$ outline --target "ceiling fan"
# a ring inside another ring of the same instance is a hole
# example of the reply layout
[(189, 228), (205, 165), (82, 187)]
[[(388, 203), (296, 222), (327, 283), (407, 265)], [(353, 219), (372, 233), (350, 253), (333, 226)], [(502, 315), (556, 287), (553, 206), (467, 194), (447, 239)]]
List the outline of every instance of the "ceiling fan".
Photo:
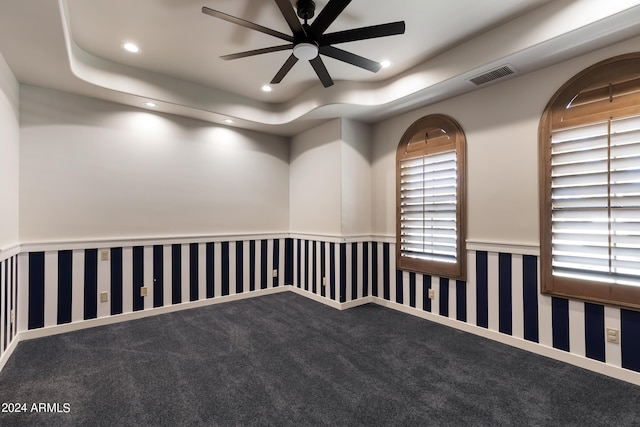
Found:
[[(330, 87), (334, 83), (319, 55), (321, 54), (373, 72), (379, 71), (382, 67), (380, 63), (337, 48), (331, 45), (342, 43), (401, 34), (405, 33), (405, 22), (401, 21), (358, 28), (330, 33), (324, 33), (352, 0), (330, 0), (310, 25), (306, 22), (315, 15), (315, 2), (311, 0), (297, 0), (295, 12), (289, 0), (274, 0), (291, 29), (292, 35), (287, 34), (205, 7), (201, 8), (203, 13), (247, 28), (267, 34), (288, 42), (287, 44), (258, 49), (222, 56), (222, 60), (231, 60), (268, 53), (292, 49), (292, 53), (274, 77), (270, 83), (275, 84), (280, 83), (286, 75), (299, 60), (308, 60), (324, 87)], [(302, 24), (298, 17), (304, 20)]]

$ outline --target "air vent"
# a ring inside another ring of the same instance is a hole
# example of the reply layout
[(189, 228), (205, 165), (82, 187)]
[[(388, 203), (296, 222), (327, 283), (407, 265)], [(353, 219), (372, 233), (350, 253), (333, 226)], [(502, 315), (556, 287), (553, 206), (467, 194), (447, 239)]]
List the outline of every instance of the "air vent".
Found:
[(510, 65), (506, 65), (493, 70), (492, 70), (480, 75), (470, 79), (471, 82), (478, 86), (507, 76), (515, 73), (516, 69)]

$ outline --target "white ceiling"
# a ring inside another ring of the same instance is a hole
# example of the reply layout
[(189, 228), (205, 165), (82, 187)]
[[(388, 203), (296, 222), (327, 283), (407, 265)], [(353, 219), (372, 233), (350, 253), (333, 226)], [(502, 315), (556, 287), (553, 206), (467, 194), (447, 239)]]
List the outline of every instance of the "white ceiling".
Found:
[[(146, 100), (155, 101), (159, 111), (221, 123), (230, 117), (236, 126), (290, 136), (331, 117), (343, 116), (372, 121), (477, 88), (468, 79), (502, 65), (511, 64), (521, 74), (640, 33), (640, 0), (465, 0), (434, 1), (416, 0), (353, 0), (326, 32), (405, 20), (406, 34), (342, 44), (338, 47), (377, 61), (389, 58), (394, 65), (375, 74), (327, 57), (323, 59), (336, 85), (324, 89), (309, 64), (301, 60), (269, 94), (259, 88), (270, 81), (291, 52), (283, 51), (230, 61), (220, 60), (220, 55), (283, 44), (282, 40), (200, 13), (203, 5), (285, 33), (291, 33), (275, 2), (266, 0), (1, 0), (0, 5), (0, 51), (20, 82), (69, 91), (138, 107)], [(120, 47), (129, 40), (138, 44), (143, 52), (132, 56)], [(317, 0), (316, 16), (328, 0)]]
[[(300, 62), (275, 90), (267, 95), (260, 90), (263, 83), (268, 83), (292, 52), (285, 51), (225, 62), (218, 57), (226, 54), (284, 44), (282, 40), (214, 18), (200, 12), (203, 5), (288, 34), (290, 30), (275, 2), (271, 0), (68, 0), (72, 36), (81, 49), (104, 59), (158, 72), (268, 102), (283, 102), (317, 84), (318, 80), (309, 64)], [(405, 0), (401, 2), (379, 1), (371, 8), (371, 0), (354, 0), (331, 26), (327, 32), (404, 20), (407, 27), (406, 34), (343, 44), (342, 48), (374, 60), (392, 59), (396, 66), (376, 74), (329, 58), (323, 58), (334, 80), (368, 81), (385, 79), (419, 64), (440, 51), (446, 49), (475, 34), (547, 0), (462, 0), (450, 2), (430, 2), (422, 0)], [(119, 46), (125, 40), (136, 41), (144, 51), (139, 55), (127, 55)], [(317, 0), (318, 12), (328, 0)], [(442, 18), (457, 16), (455, 20)]]

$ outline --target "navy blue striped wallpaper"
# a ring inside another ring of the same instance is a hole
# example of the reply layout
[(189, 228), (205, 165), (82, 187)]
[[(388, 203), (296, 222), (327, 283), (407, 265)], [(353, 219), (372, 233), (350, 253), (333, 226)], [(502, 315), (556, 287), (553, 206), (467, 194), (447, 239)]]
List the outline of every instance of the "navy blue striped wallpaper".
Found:
[[(385, 242), (334, 242), (294, 238), (283, 238), (109, 248), (109, 261), (101, 261), (98, 249), (23, 253), (25, 294), (27, 313), (23, 313), (24, 329), (33, 329), (234, 294), (238, 294), (290, 284), (302, 290), (338, 303), (347, 303), (371, 296), (574, 354), (640, 372), (640, 312), (547, 296), (540, 293), (537, 256), (477, 251), (468, 251), (468, 278), (467, 282), (397, 270), (395, 264), (395, 244)], [(4, 351), (15, 335), (17, 326), (8, 323), (10, 309), (17, 309), (17, 256), (0, 262), (1, 289), (0, 314), (1, 347)], [(620, 328), (620, 344), (606, 343), (605, 327)], [(109, 304), (99, 303), (99, 293), (109, 292)], [(142, 285), (148, 288), (148, 297), (139, 295)], [(429, 298), (429, 290), (433, 290), (435, 298)]]
[[(123, 314), (123, 252), (121, 247), (116, 248), (111, 248), (111, 252), (110, 257), (111, 257), (110, 270), (111, 274), (110, 289), (111, 296), (110, 300), (111, 304), (110, 309), (110, 315)], [(59, 300), (57, 304), (61, 304)]]
[(563, 298), (552, 297), (552, 319), (553, 341), (553, 347), (570, 352), (569, 335), (569, 307), (568, 300)]
[(466, 306), (467, 302), (466, 289), (466, 282), (458, 280), (456, 283), (456, 319), (463, 322), (467, 322)]
[[(199, 289), (198, 285), (199, 279), (198, 275), (199, 263), (198, 253), (199, 251), (199, 247), (197, 243), (191, 243), (189, 246), (189, 301), (197, 301), (199, 298)], [(241, 269), (243, 265), (241, 255), (235, 259), (237, 259), (237, 267)], [(242, 248), (242, 242), (237, 242), (236, 246)], [(242, 278), (240, 275), (239, 280), (241, 282)], [(240, 293), (243, 291), (241, 290), (236, 293)], [(142, 277), (140, 282), (142, 284)], [(242, 284), (240, 283), (240, 290)]]
[[(181, 257), (182, 259), (181, 250), (181, 244), (173, 244), (171, 247), (172, 254), (171, 263), (172, 267), (171, 288), (171, 304), (177, 304), (181, 303)], [(224, 267), (223, 269), (223, 290), (225, 286), (224, 282), (225, 278), (224, 273)], [(225, 245), (228, 247), (228, 242), (223, 242), (223, 254)], [(228, 256), (225, 263), (228, 268)], [(223, 295), (228, 295), (228, 290), (225, 294), (224, 289), (223, 291)], [(227, 277), (227, 289), (228, 287), (228, 275)]]
[[(292, 239), (253, 240), (124, 247), (101, 249), (64, 250), (48, 252), (30, 252), (23, 257), (28, 267), (25, 279), (28, 311), (24, 328), (29, 330), (172, 305), (271, 288), (285, 285), (285, 275), (292, 276), (291, 260), (288, 273), (285, 261), (292, 256)], [(2, 309), (3, 319), (15, 303), (15, 299), (5, 298), (5, 292), (15, 292), (15, 281), (3, 278)], [(15, 268), (17, 256), (0, 263), (0, 272)], [(8, 324), (2, 321), (3, 338), (10, 337)], [(108, 303), (100, 303), (100, 295), (103, 291), (108, 293)], [(141, 295), (141, 287), (147, 287), (147, 297)], [(104, 261), (98, 257), (106, 251), (108, 260)], [(285, 240), (289, 240), (288, 249)], [(7, 278), (14, 277), (7, 273)]]
[(512, 284), (511, 255), (506, 253), (500, 253), (499, 256), (499, 310), (499, 331), (503, 333), (511, 335), (512, 331)]
[(144, 309), (144, 298), (141, 294), (141, 289), (144, 282), (144, 247), (140, 246), (133, 247), (133, 283), (134, 285), (132, 291), (133, 307), (133, 311), (139, 311)]
[(333, 301), (344, 303), (365, 297), (370, 294), (369, 278), (372, 274), (371, 249), (376, 244), (368, 242), (339, 243), (300, 239), (296, 239), (290, 243), (291, 262), (290, 275), (295, 279), (292, 284), (298, 288), (319, 296), (325, 297)]
[(488, 267), (487, 252), (476, 252), (476, 287), (477, 285), (476, 293), (477, 297), (476, 301), (477, 319), (477, 326), (488, 328)]
[(28, 300), (28, 329), (44, 328), (44, 313), (45, 303), (44, 299), (45, 287), (45, 270), (44, 268), (45, 262), (44, 252), (37, 252), (33, 253), (29, 253)]
[(83, 292), (84, 296), (83, 303), (83, 319), (87, 320), (97, 318), (97, 311), (98, 297), (97, 288), (98, 274), (97, 276), (98, 253), (97, 249), (89, 249), (84, 251), (84, 281)]
[(623, 367), (637, 371), (640, 371), (640, 312), (627, 310), (623, 309), (621, 313), (621, 327), (622, 363)]
[(539, 338), (538, 309), (538, 290), (537, 257), (529, 255), (523, 255), (523, 314), (524, 338), (529, 341), (538, 342)]
[[(163, 245), (154, 245), (152, 254), (153, 264), (153, 268), (152, 272), (153, 276), (153, 308), (162, 307), (164, 304), (164, 296), (162, 291), (164, 284), (163, 279), (164, 275), (163, 262)], [(212, 266), (207, 271), (207, 282), (209, 282), (209, 276), (211, 273), (211, 278), (213, 277)], [(213, 257), (213, 254), (209, 252), (209, 244), (207, 244), (207, 256)]]
[(585, 303), (585, 331), (586, 357), (604, 362), (605, 360), (605, 329), (604, 306), (597, 304), (589, 303)]

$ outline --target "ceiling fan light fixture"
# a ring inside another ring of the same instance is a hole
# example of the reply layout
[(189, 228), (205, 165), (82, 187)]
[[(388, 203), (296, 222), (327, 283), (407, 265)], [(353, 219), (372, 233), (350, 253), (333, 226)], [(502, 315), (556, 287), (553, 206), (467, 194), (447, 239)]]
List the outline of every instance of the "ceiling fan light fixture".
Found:
[(302, 42), (295, 45), (293, 49), (293, 55), (297, 58), (301, 60), (311, 60), (317, 57), (319, 50), (318, 46), (312, 43), (306, 42)]

